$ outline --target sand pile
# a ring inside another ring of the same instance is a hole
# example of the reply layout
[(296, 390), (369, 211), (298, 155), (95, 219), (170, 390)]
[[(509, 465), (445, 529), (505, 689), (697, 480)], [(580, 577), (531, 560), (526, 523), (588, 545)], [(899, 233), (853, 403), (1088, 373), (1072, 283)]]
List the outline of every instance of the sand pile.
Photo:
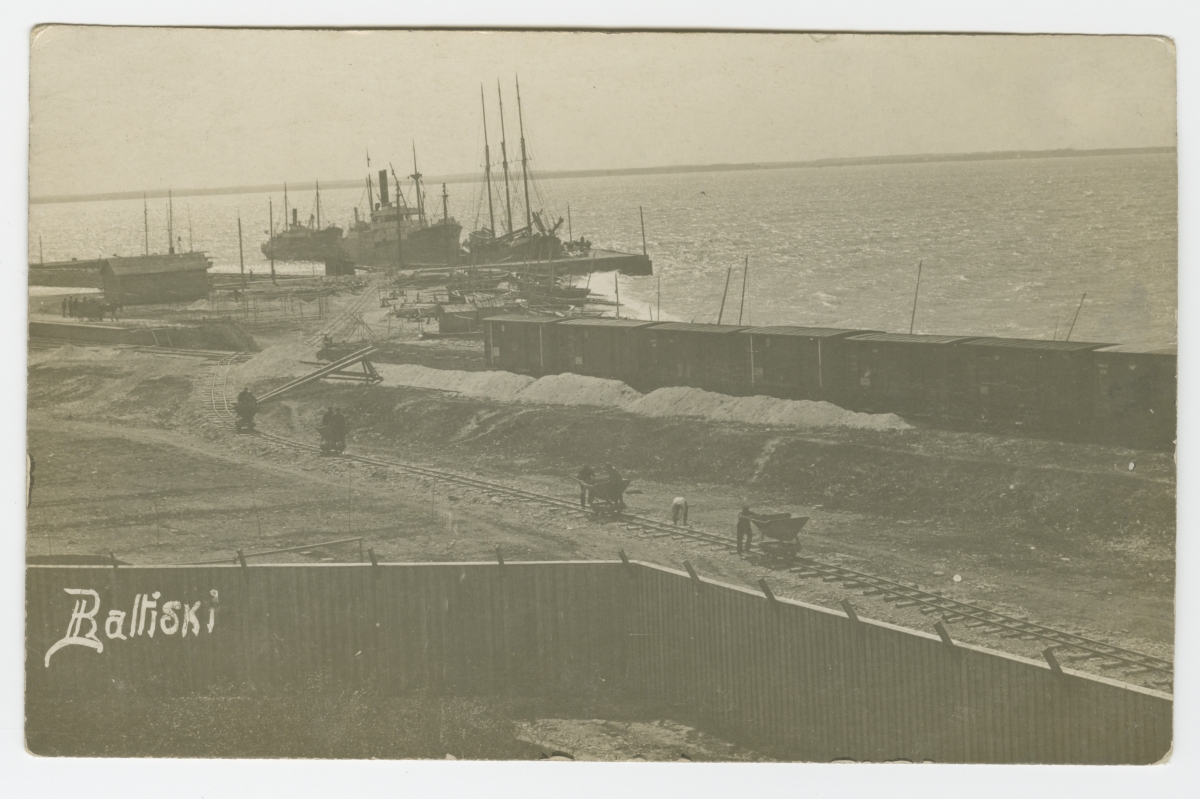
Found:
[(474, 397), (505, 401), (518, 401), (520, 393), (535, 382), (534, 378), (498, 371), (469, 372), (454, 370), (439, 370), (413, 364), (375, 364), (376, 369), (383, 378), (385, 385), (398, 385), (455, 392)]
[(623, 382), (568, 373), (548, 376), (539, 379), (498, 371), (469, 372), (436, 369), (410, 364), (402, 365), (376, 364), (385, 385), (397, 385), (454, 392), (473, 397), (503, 401), (563, 405), (585, 405), (612, 408), (647, 417), (690, 417), (741, 423), (803, 428), (832, 427), (883, 430), (903, 430), (911, 427), (894, 414), (865, 414), (848, 411), (826, 402), (796, 401), (762, 396), (734, 397), (691, 387), (667, 387), (643, 396)]
[(590, 405), (606, 407), (621, 407), (642, 398), (641, 394), (621, 381), (566, 373), (540, 378), (523, 390), (517, 397), (517, 401), (546, 404), (575, 405)]
[(271, 380), (303, 376), (319, 369), (315, 362), (315, 346), (303, 336), (298, 335), (293, 338), (278, 344), (267, 347), (236, 367), (234, 371), (234, 381), (239, 383)]
[(126, 356), (137, 357), (138, 353), (111, 347), (83, 347), (67, 344), (57, 348), (40, 352), (32, 353), (29, 358), (29, 365), (47, 364), (61, 362), (107, 361), (122, 356), (123, 352)]
[(810, 427), (843, 427), (880, 430), (903, 430), (912, 427), (894, 414), (866, 414), (849, 411), (827, 402), (788, 400), (764, 396), (735, 397), (689, 387), (667, 387), (656, 390), (622, 407), (622, 411), (652, 417), (698, 417), (716, 421), (728, 421), (742, 423), (805, 428)]

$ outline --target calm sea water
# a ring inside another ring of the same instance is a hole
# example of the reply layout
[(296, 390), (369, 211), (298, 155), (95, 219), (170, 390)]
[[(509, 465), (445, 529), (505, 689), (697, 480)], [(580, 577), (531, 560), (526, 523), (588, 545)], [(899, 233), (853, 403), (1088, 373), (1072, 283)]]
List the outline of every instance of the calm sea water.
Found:
[[(586, 235), (598, 246), (640, 251), (639, 205), (645, 209), (646, 242), (657, 276), (620, 279), (622, 305), (645, 318), (661, 297), (663, 318), (715, 322), (729, 266), (734, 268), (723, 321), (849, 327), (908, 332), (918, 265), (923, 265), (914, 332), (1047, 338), (1063, 337), (1084, 291), (1088, 294), (1071, 339), (1159, 346), (1176, 342), (1177, 206), (1176, 160), (1172, 154), (982, 162), (845, 167), (539, 181), (535, 187), (556, 217), (570, 204), (572, 233)], [(29, 234), (31, 262), (39, 258), (39, 236), (46, 261), (143, 252), (143, 208), (137, 200), (32, 205)], [(242, 216), (246, 268), (261, 274), (268, 268), (259, 248), (268, 226), (268, 196), (243, 195), (178, 198), (174, 204), (175, 232), (183, 246), (208, 251), (220, 272), (238, 271), (237, 217)], [(356, 206), (367, 208), (362, 189), (322, 191), (322, 216), (346, 226)], [(451, 184), (450, 212), (468, 228), (487, 211), (476, 186)], [(150, 208), (151, 252), (166, 251), (166, 201), (154, 200)], [(293, 192), (289, 198), (304, 220), (313, 210), (313, 194)], [(612, 293), (613, 276), (595, 275), (592, 287)], [(276, 265), (283, 272), (310, 273), (313, 264)], [(750, 265), (745, 304), (740, 307), (745, 259)], [(276, 222), (281, 215), (282, 195), (275, 195)]]

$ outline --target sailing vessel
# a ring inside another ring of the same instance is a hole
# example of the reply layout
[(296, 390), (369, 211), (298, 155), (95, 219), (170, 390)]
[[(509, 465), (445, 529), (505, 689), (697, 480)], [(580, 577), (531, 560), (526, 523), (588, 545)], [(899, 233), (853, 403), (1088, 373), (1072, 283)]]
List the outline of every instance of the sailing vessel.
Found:
[(322, 229), (319, 186), (319, 181), (316, 186), (315, 212), (305, 224), (299, 221), (297, 208), (292, 207), (290, 219), (287, 212), (288, 206), (286, 183), (284, 189), (284, 229), (278, 233), (271, 231), (269, 240), (260, 246), (265, 257), (284, 261), (319, 261), (339, 257), (343, 230), (333, 223)]
[(497, 85), (501, 129), (500, 152), (503, 177), (503, 205), (499, 210), (503, 231), (497, 224), (496, 200), (501, 198), (499, 186), (493, 187), (492, 164), (486, 114), (486, 101), (481, 87), (484, 133), (484, 179), (488, 202), (488, 224), (470, 233), (466, 244), (467, 256), (474, 265), (503, 264), (523, 273), (540, 272), (547, 276), (555, 275), (583, 274), (594, 271), (620, 271), (625, 274), (650, 275), (653, 267), (645, 252), (641, 255), (596, 249), (582, 236), (577, 240), (562, 241), (557, 235), (564, 221), (562, 217), (554, 220), (543, 210), (533, 210), (530, 192), (531, 173), (523, 122), (523, 113), (518, 79), (516, 86), (520, 139), (519, 159), (524, 207), (524, 225), (520, 227), (514, 222), (511, 178), (501, 87)]
[(448, 194), (443, 183), (442, 200), (443, 212), (441, 220), (431, 221), (426, 212), (422, 176), (419, 171), (414, 147), (414, 172), (408, 176), (413, 182), (416, 196), (416, 206), (408, 204), (402, 191), (399, 179), (392, 169), (393, 187), (389, 187), (387, 170), (379, 170), (378, 199), (369, 174), (367, 178), (367, 195), (371, 206), (369, 219), (361, 218), (356, 207), (354, 223), (340, 243), (341, 257), (359, 265), (412, 267), (422, 265), (454, 265), (460, 262), (462, 226), (448, 213)]

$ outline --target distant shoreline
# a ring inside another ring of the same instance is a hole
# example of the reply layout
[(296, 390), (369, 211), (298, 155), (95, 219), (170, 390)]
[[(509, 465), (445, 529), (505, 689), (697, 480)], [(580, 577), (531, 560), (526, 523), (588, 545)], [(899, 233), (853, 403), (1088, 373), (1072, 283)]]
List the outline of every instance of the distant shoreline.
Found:
[[(1068, 149), (1026, 151), (994, 151), (990, 152), (833, 158), (802, 161), (670, 166), (619, 169), (565, 170), (537, 172), (540, 179), (576, 178), (742, 171), (782, 169), (925, 163), (1133, 155), (1173, 154), (1177, 147), (1145, 147), (1080, 150)], [(30, 197), (29, 204), (47, 204), (166, 197), (168, 190), (152, 190)], [(282, 191), (283, 183), (248, 186), (238, 186), (204, 189), (186, 189), (172, 190), (173, 196), (182, 197), (260, 193)], [(480, 181), (479, 175), (454, 174), (442, 176), (427, 176), (426, 183), (462, 183)], [(327, 189), (349, 188), (362, 185), (363, 179), (327, 181), (324, 185)], [(312, 191), (315, 183), (288, 183), (293, 191)]]

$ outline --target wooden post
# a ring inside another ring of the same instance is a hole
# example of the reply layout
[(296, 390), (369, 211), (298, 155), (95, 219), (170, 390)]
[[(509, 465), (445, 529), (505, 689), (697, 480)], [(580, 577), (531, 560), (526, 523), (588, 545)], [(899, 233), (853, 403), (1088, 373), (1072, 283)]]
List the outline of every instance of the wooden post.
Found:
[(1082, 296), (1076, 312), (1072, 320), (1072, 322), (1064, 341), (1069, 341), (1072, 332), (1086, 296), (1086, 292), (1084, 292)]
[(848, 599), (842, 599), (839, 604), (852, 622), (858, 623), (859, 621), (856, 611)]
[(777, 612), (780, 610), (781, 606), (764, 578), (758, 581), (758, 585), (763, 592), (773, 610)]
[(647, 257), (647, 250), (645, 237), (644, 218), (643, 208), (639, 205), (639, 214), (641, 225), (641, 232), (643, 248), (643, 255)]
[(938, 634), (946, 645), (953, 647), (954, 643), (944, 625), (943, 621), (939, 621), (935, 623), (934, 627)]
[(1057, 659), (1054, 651), (1056, 647), (1052, 646), (1043, 650), (1043, 655), (1053, 672), (1060, 675), (1064, 674), (1061, 665)]
[(923, 264), (923, 258), (919, 263), (919, 265), (916, 286), (914, 293), (914, 299), (911, 319), (910, 320), (910, 328), (909, 335), (913, 333), (915, 322), (915, 314), (917, 306), (917, 301), (921, 276), (921, 271)]
[(693, 581), (695, 589), (698, 591), (702, 588), (703, 584), (699, 576), (689, 561), (686, 560), (682, 563)]
[(742, 321), (743, 312), (745, 304), (746, 293), (748, 273), (748, 256), (746, 256), (744, 268), (744, 274), (742, 294), (739, 309), (739, 314), (738, 325), (741, 325)]
[(726, 299), (731, 273), (732, 266), (727, 269), (727, 279), (725, 285), (725, 289), (723, 293), (717, 324), (720, 325), (723, 317), (723, 311)]

